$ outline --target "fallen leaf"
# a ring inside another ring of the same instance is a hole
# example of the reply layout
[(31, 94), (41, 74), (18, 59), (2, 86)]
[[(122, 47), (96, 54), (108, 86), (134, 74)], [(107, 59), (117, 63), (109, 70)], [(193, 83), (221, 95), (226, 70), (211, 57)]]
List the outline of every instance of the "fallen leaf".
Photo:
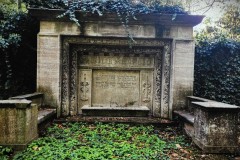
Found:
[(173, 158), (174, 157), (177, 157), (179, 155), (176, 153), (172, 153)]
[(178, 144), (176, 144), (176, 147), (179, 149), (183, 148)]

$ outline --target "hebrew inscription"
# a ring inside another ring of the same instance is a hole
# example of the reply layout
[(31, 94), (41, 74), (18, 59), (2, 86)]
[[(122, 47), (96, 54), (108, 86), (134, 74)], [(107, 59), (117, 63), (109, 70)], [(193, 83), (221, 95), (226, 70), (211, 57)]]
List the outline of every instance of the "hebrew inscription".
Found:
[(80, 57), (80, 66), (84, 67), (85, 66), (105, 67), (117, 67), (124, 68), (128, 67), (135, 68), (154, 68), (154, 57), (132, 57), (114, 56), (98, 56), (88, 55), (84, 55)]
[(102, 70), (96, 70), (94, 71), (93, 72), (93, 93), (92, 100), (93, 106), (109, 106), (113, 107), (122, 106), (137, 105), (139, 102), (139, 71), (124, 71)]

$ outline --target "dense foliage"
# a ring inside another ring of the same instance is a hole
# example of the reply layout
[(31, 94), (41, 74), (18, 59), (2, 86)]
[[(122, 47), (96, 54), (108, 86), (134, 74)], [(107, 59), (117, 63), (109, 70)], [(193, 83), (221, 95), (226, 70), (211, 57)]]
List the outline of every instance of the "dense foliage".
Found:
[(52, 127), (48, 129), (46, 136), (31, 143), (25, 151), (18, 154), (13, 158), (16, 160), (49, 159), (57, 159), (61, 160), (66, 159), (76, 160), (81, 159), (91, 160), (114, 159), (137, 160), (141, 160), (160, 159), (165, 160), (170, 158), (172, 151), (177, 149), (177, 146), (183, 145), (181, 146), (183, 147), (187, 145), (182, 136), (171, 135), (171, 139), (167, 142), (162, 138), (160, 133), (151, 126), (133, 126), (125, 124), (104, 124), (98, 123), (89, 125), (84, 123), (67, 123), (63, 124), (56, 124)]
[(0, 146), (0, 160), (8, 160), (10, 155), (11, 153), (12, 155), (13, 150), (12, 149), (8, 147), (4, 147)]
[(216, 39), (206, 39), (202, 37), (198, 37), (198, 42), (195, 51), (196, 51), (195, 56), (195, 73), (194, 94), (197, 96), (203, 97), (215, 100), (233, 104), (240, 105), (240, 47), (240, 43), (235, 40), (228, 39), (224, 37)]
[(0, 21), (0, 99), (5, 99), (9, 97), (14, 95), (21, 94), (34, 91), (35, 90), (36, 72), (35, 74), (36, 62), (36, 40), (37, 30), (38, 26), (36, 22), (29, 17), (26, 13), (19, 12), (11, 8), (9, 9), (7, 5), (0, 4), (0, 14), (2, 15)]
[(240, 16), (240, 10), (233, 6), (229, 6), (226, 11), (226, 12), (214, 26), (209, 19), (205, 21), (206, 29), (199, 32), (196, 36), (197, 44), (195, 50), (195, 75), (194, 94), (197, 96), (203, 97), (215, 100), (233, 104), (240, 105), (240, 40), (240, 32), (239, 28)]

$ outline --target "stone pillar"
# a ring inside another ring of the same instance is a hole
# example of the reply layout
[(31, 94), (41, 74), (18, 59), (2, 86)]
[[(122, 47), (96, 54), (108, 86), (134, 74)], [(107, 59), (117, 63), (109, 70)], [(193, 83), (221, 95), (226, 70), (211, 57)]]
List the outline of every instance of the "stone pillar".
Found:
[(166, 38), (172, 38), (173, 40), (173, 46), (172, 50), (173, 60), (173, 67), (172, 65), (173, 71), (172, 89), (173, 99), (173, 110), (177, 110), (183, 108), (187, 106), (186, 98), (184, 97), (193, 95), (193, 91), (194, 71), (194, 50), (195, 46), (193, 38), (193, 30), (192, 26), (168, 26), (170, 27), (165, 27), (165, 32), (163, 33), (163, 37)]
[(71, 22), (63, 22), (45, 21), (41, 21), (40, 26), (40, 31), (38, 35), (38, 40), (37, 73), (37, 91), (45, 94), (45, 104), (57, 108), (57, 116), (61, 116), (60, 99), (60, 94), (61, 78), (60, 73), (62, 61), (61, 58), (61, 36), (66, 35), (81, 35), (78, 27), (75, 23)]
[(38, 117), (38, 108), (36, 104), (31, 104), (31, 101), (25, 100), (2, 100), (4, 101), (0, 101), (0, 145), (4, 146), (8, 146), (12, 147), (17, 150), (20, 150), (25, 148), (27, 144), (38, 137), (37, 123)]

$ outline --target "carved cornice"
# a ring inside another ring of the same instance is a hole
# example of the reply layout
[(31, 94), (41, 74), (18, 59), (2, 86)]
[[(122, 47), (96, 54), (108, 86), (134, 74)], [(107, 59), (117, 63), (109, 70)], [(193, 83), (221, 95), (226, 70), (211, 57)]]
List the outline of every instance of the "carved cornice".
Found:
[[(189, 15), (179, 14), (175, 15), (171, 14), (166, 14), (153, 13), (149, 14), (141, 14), (135, 15), (136, 19), (137, 20), (130, 19), (130, 24), (158, 24), (171, 25), (175, 25), (194, 26), (202, 22), (202, 19), (205, 17), (201, 15)], [(35, 17), (41, 20), (60, 21), (70, 21), (68, 17), (61, 18), (57, 18), (57, 15), (58, 16), (65, 12), (64, 10), (56, 9), (45, 9), (29, 8), (29, 12), (31, 16)], [(117, 23), (121, 24), (117, 15), (112, 13), (107, 13), (102, 16), (96, 15), (98, 14), (84, 13), (78, 12), (76, 16), (81, 22), (100, 22), (98, 21), (107, 22)], [(174, 16), (174, 21), (173, 19)]]

